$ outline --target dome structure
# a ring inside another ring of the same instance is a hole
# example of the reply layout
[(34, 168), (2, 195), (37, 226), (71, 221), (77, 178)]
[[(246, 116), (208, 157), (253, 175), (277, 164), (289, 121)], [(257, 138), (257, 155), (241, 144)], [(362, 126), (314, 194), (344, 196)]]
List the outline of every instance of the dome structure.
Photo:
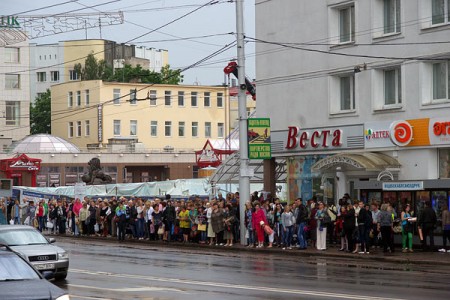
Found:
[(49, 134), (37, 134), (28, 136), (19, 141), (13, 143), (10, 147), (9, 153), (80, 153), (79, 148), (73, 144), (59, 137), (53, 136)]

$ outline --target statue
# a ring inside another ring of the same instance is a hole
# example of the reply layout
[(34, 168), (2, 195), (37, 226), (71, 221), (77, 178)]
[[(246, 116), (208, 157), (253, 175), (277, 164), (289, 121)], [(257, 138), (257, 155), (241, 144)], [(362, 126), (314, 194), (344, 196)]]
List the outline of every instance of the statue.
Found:
[(95, 157), (88, 162), (89, 167), (88, 169), (88, 173), (87, 173), (82, 176), (82, 181), (86, 183), (86, 185), (95, 185), (108, 184), (112, 182), (112, 177), (107, 174), (104, 173), (100, 166), (100, 159)]

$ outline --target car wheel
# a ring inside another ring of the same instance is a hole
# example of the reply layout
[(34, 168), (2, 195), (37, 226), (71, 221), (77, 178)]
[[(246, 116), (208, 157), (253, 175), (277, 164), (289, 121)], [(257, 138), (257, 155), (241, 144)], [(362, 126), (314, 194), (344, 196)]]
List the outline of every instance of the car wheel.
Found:
[(65, 273), (61, 274), (55, 275), (55, 280), (57, 281), (61, 281), (66, 279), (67, 275), (67, 273)]

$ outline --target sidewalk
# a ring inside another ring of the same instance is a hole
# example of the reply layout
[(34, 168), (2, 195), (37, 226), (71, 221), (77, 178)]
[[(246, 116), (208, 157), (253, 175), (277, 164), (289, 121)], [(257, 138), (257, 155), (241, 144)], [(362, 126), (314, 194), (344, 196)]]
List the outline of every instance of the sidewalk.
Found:
[(119, 243), (115, 238), (93, 237), (77, 237), (70, 235), (50, 235), (46, 234), (47, 237), (52, 237), (57, 240), (64, 239), (68, 240), (99, 241), (129, 246), (136, 245), (142, 245), (155, 247), (168, 248), (193, 249), (197, 250), (227, 252), (236, 252), (259, 253), (283, 255), (298, 257), (321, 258), (335, 258), (341, 260), (349, 261), (354, 263), (371, 262), (378, 262), (395, 263), (405, 265), (409, 264), (432, 265), (446, 266), (450, 267), (450, 253), (430, 252), (424, 252), (417, 250), (413, 253), (402, 253), (398, 247), (394, 253), (384, 254), (381, 249), (375, 249), (369, 254), (355, 254), (338, 251), (338, 247), (331, 247), (324, 251), (319, 251), (315, 249), (299, 250), (295, 247), (291, 250), (283, 250), (277, 247), (271, 248), (248, 248), (237, 243), (231, 247), (217, 246), (211, 246), (203, 244), (191, 243), (186, 244), (178, 242), (165, 243), (160, 241), (149, 241), (132, 239)]

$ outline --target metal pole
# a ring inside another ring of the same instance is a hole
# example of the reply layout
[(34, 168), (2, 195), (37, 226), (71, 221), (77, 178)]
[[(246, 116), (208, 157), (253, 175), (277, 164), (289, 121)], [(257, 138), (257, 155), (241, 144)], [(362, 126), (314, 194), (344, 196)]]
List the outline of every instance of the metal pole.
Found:
[(244, 18), (244, 0), (236, 0), (236, 21), (237, 43), (238, 73), (239, 91), (238, 95), (239, 133), (240, 165), (239, 189), (240, 199), (240, 240), (242, 245), (246, 244), (245, 234), (246, 230), (245, 223), (245, 203), (249, 201), (250, 191), (250, 180), (248, 166), (248, 151), (247, 128), (246, 90), (245, 77), (245, 67)]

